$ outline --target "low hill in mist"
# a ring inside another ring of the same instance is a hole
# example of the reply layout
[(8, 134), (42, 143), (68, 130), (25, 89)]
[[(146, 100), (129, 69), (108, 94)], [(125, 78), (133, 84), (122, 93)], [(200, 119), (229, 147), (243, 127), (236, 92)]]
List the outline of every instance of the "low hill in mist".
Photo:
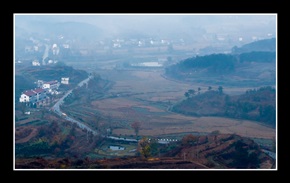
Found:
[(17, 36), (20, 36), (27, 35), (27, 33), (39, 35), (50, 36), (52, 35), (57, 36), (64, 36), (65, 38), (72, 39), (82, 39), (89, 40), (93, 39), (100, 38), (103, 32), (101, 29), (94, 25), (87, 23), (83, 22), (71, 21), (53, 21), (45, 20), (41, 21), (36, 19), (27, 19), (27, 21), (25, 17), (17, 17), (18, 26), (17, 27)]
[(184, 114), (196, 116), (220, 116), (240, 119), (244, 119), (258, 121), (271, 126), (275, 128), (276, 122), (276, 89), (269, 87), (263, 87), (258, 89), (250, 90), (243, 94), (242, 95), (232, 96), (225, 94), (221, 91), (208, 90), (203, 93), (197, 94), (190, 96), (186, 99), (177, 104), (172, 107), (172, 111)]
[(260, 40), (246, 44), (240, 47), (233, 47), (232, 49), (232, 53), (234, 54), (238, 54), (250, 52), (261, 52), (259, 51), (266, 52), (276, 52), (276, 38), (272, 38), (270, 39), (266, 39)]
[(265, 85), (275, 85), (276, 81), (276, 58), (275, 43), (275, 39), (268, 40), (263, 40), (251, 43), (240, 48), (247, 51), (239, 51), (232, 54), (223, 54), (223, 53), (200, 56), (196, 56), (185, 59), (178, 62), (165, 68), (165, 75), (170, 78), (183, 82), (196, 83), (208, 84), (210, 85), (245, 86), (249, 87)]

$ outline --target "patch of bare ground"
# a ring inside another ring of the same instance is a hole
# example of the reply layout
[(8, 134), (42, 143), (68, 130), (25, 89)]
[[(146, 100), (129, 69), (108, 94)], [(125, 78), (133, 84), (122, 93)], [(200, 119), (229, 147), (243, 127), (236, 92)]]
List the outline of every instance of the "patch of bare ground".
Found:
[(270, 160), (267, 160), (263, 161), (260, 165), (260, 169), (269, 169), (273, 168), (273, 162)]
[[(232, 119), (233, 118), (213, 117), (192, 117), (174, 113), (166, 110), (166, 105), (170, 106), (169, 101), (173, 103), (184, 98), (184, 92), (190, 89), (194, 89), (201, 88), (201, 92), (207, 91), (208, 87), (209, 86), (198, 83), (182, 83), (169, 80), (163, 77), (161, 71), (122, 71), (117, 74), (113, 71), (108, 71), (108, 78), (116, 82), (109, 92), (116, 94), (120, 93), (120, 96), (116, 98), (108, 98), (101, 100), (91, 101), (92, 109), (96, 110), (105, 115), (109, 114), (114, 118), (123, 121), (131, 122), (137, 120), (141, 122), (142, 126), (140, 130), (140, 135), (158, 135), (175, 133), (194, 132), (209, 133), (218, 129), (221, 133), (236, 134), (247, 137), (272, 139), (276, 134), (276, 130), (270, 127), (265, 126), (255, 121)], [(134, 135), (134, 130), (127, 127), (125, 128), (120, 128), (114, 129), (113, 133), (116, 135), (122, 134), (127, 135)], [(225, 87), (224, 92), (234, 93), (240, 91), (244, 91), (250, 88)], [(159, 105), (163, 105), (163, 108), (158, 108), (152, 104), (155, 102), (160, 103)], [(130, 94), (130, 96), (122, 96), (122, 94)], [(144, 110), (136, 110), (136, 108), (144, 108)], [(218, 86), (212, 86), (214, 90)]]
[(101, 100), (93, 101), (91, 104), (94, 106), (92, 107), (97, 107), (99, 109), (116, 109), (124, 107), (128, 107), (129, 108), (133, 106), (136, 106), (141, 105), (140, 103), (129, 99), (122, 98), (118, 98), (116, 99), (111, 99)]
[[(155, 118), (154, 120), (142, 121), (142, 126), (139, 133), (141, 135), (147, 136), (150, 135), (154, 136), (162, 134), (170, 134), (179, 133), (192, 132), (209, 133), (216, 130), (220, 131), (221, 133), (230, 134), (237, 134), (245, 137), (258, 138), (272, 139), (276, 133), (275, 129), (265, 126), (255, 122), (244, 120), (239, 120), (227, 118), (215, 117), (202, 117), (198, 118), (194, 117), (185, 117), (171, 116), (169, 115), (165, 118)], [(114, 132), (116, 134), (122, 134), (133, 135), (134, 131), (131, 129), (115, 129)]]
[(24, 125), (30, 123), (31, 121), (35, 121), (40, 119), (38, 118), (33, 117), (23, 120), (17, 121), (17, 126), (20, 125)]
[(162, 169), (208, 169), (205, 165), (191, 161), (185, 161), (181, 159), (177, 158), (158, 158), (144, 159), (139, 157), (137, 158), (124, 158), (104, 159), (100, 160), (78, 159), (72, 159), (68, 158), (60, 159), (62, 158), (50, 160), (42, 158), (32, 159), (16, 159), (16, 169), (75, 169), (157, 169), (155, 170)]
[(20, 127), (16, 128), (15, 133), (15, 143), (24, 143), (29, 141), (29, 140), (37, 135), (38, 131), (36, 127), (32, 127), (31, 126), (27, 127)]

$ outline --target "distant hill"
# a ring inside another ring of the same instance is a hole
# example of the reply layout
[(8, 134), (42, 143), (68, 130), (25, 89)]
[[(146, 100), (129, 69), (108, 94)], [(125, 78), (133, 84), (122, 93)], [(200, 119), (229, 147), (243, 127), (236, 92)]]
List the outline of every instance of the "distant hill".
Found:
[(266, 52), (276, 52), (276, 38), (272, 38), (270, 39), (266, 39), (253, 42), (246, 44), (241, 47), (236, 47), (236, 46), (232, 48), (232, 53), (234, 54), (238, 54), (250, 52), (257, 52), (261, 51)]
[(252, 51), (252, 49), (247, 49), (252, 52), (247, 52), (239, 54), (213, 54), (202, 56), (196, 56), (185, 59), (178, 62), (165, 68), (165, 75), (170, 78), (184, 82), (193, 83), (201, 83), (210, 85), (237, 86), (255, 86), (275, 85), (276, 77), (276, 52), (264, 51)]
[(57, 36), (61, 35), (67, 38), (72, 39), (83, 39), (92, 40), (96, 38), (99, 38), (102, 33), (103, 33), (101, 29), (96, 26), (87, 23), (81, 22), (56, 22), (36, 21), (27, 21), (26, 24), (19, 26), (17, 30), (21, 30), (22, 32), (39, 33), (37, 34), (49, 35), (49, 36), (53, 35)]
[(252, 62), (263, 63), (267, 63), (271, 62), (275, 63), (276, 59), (276, 52), (271, 52), (259, 51), (254, 51), (252, 52), (242, 53), (238, 56), (239, 60), (239, 62), (243, 63), (244, 62)]
[(187, 79), (192, 79), (190, 78), (196, 79), (200, 78), (204, 76), (215, 76), (223, 74), (227, 74), (231, 73), (235, 70), (235, 66), (238, 61), (238, 60), (235, 56), (227, 54), (213, 54), (209, 55), (192, 57), (182, 60), (179, 62), (166, 68), (165, 69), (165, 74), (170, 77), (183, 81)]
[(218, 116), (235, 118), (259, 121), (271, 126), (275, 128), (276, 122), (276, 89), (269, 87), (263, 87), (256, 90), (249, 90), (244, 94), (236, 96), (230, 96), (225, 94), (218, 91), (211, 90), (206, 92), (189, 97), (181, 102), (177, 104), (172, 107), (172, 111), (184, 114), (196, 116)]
[(234, 70), (234, 66), (237, 61), (236, 57), (232, 56), (233, 55), (221, 54), (212, 54), (210, 55), (202, 56), (200, 57), (198, 56), (186, 59), (178, 64), (176, 65), (179, 67), (180, 67), (185, 70), (189, 69), (207, 69), (208, 72), (215, 73), (221, 73), (230, 72)]
[(60, 23), (55, 23), (50, 26), (48, 30), (49, 31), (56, 34), (66, 36), (70, 38), (80, 38), (93, 39), (99, 37), (102, 32), (99, 28), (93, 25), (87, 23), (75, 22), (64, 22)]

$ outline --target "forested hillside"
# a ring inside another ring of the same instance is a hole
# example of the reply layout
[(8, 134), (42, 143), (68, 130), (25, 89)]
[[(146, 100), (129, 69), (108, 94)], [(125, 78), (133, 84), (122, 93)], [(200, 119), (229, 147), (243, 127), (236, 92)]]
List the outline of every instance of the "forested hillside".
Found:
[(258, 52), (254, 51), (256, 52), (252, 52), (244, 53), (240, 54), (238, 57), (240, 63), (246, 62), (250, 62), (267, 63), (274, 62), (275, 64), (276, 58), (276, 52)]
[(234, 71), (235, 65), (237, 61), (237, 58), (231, 55), (223, 54), (214, 54), (210, 55), (202, 56), (200, 57), (198, 56), (186, 59), (175, 66), (180, 68), (180, 69), (185, 71), (189, 71), (193, 69), (207, 69), (208, 72), (220, 74), (226, 72), (226, 73)]
[(276, 52), (276, 38), (272, 38), (270, 39), (266, 39), (253, 42), (246, 44), (240, 47), (236, 47), (236, 46), (232, 48), (232, 53), (235, 54), (239, 54), (243, 53), (256, 51), (259, 52), (259, 51), (266, 52)]
[(273, 127), (275, 127), (276, 123), (276, 90), (271, 87), (263, 87), (258, 89), (249, 90), (245, 93), (241, 95), (235, 96), (230, 96), (226, 94), (221, 91), (209, 90), (203, 93), (188, 96), (186, 93), (187, 98), (181, 102), (177, 104), (172, 107), (172, 111), (185, 114), (196, 116), (219, 116), (258, 121), (264, 123)]
[(276, 39), (271, 39), (258, 41), (244, 45), (240, 48), (235, 47), (231, 54), (225, 54), (223, 53), (200, 56), (194, 56), (180, 61), (172, 65), (168, 66), (165, 70), (165, 75), (170, 78), (184, 82), (193, 82), (197, 83), (210, 84), (238, 86), (250, 86), (275, 85), (276, 77)]

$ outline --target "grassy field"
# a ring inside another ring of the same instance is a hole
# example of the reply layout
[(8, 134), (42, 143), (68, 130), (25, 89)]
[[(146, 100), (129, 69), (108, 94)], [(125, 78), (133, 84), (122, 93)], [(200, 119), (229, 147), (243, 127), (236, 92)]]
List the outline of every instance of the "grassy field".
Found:
[[(231, 119), (216, 117), (207, 117), (195, 118), (197, 119), (192, 118), (188, 119), (188, 121), (181, 118), (176, 119), (172, 118), (173, 117), (169, 115), (163, 118), (153, 120), (150, 122), (142, 122), (143, 128), (142, 127), (139, 134), (142, 136), (154, 136), (170, 134), (179, 133), (193, 132), (198, 133), (209, 133), (213, 131), (218, 130), (222, 133), (229, 134), (234, 133), (242, 136), (254, 138), (263, 138), (270, 139), (275, 136), (275, 129), (263, 126), (255, 122), (243, 120), (239, 121), (240, 120)], [(133, 135), (134, 131), (131, 129), (117, 129), (113, 132), (117, 134), (122, 134)]]

